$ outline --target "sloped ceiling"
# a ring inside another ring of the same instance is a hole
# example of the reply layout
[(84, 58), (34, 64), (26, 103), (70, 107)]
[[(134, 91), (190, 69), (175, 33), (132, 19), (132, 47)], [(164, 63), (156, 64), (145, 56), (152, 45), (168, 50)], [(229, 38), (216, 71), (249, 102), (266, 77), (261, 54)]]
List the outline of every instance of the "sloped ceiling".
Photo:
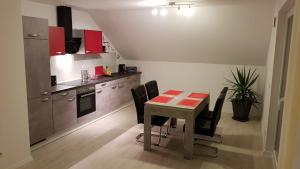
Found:
[(153, 16), (150, 9), (114, 10), (103, 11), (97, 10), (89, 10), (89, 12), (96, 22), (106, 34), (123, 57), (130, 59), (158, 61), (194, 62), (217, 63), (226, 64), (265, 65), (273, 19), (273, 9), (274, 5), (273, 1), (257, 0), (253, 1), (240, 1), (236, 3), (212, 3), (194, 8), (194, 14), (192, 17), (178, 16), (176, 9), (171, 10), (167, 16)]
[(275, 4), (274, 0), (197, 0), (197, 6), (193, 8), (194, 12), (192, 17), (178, 16), (176, 8), (170, 9), (167, 16), (155, 16), (151, 15), (151, 7), (138, 5), (145, 0), (34, 0), (39, 1), (57, 2), (88, 11), (116, 48), (124, 58), (129, 59), (160, 61), (191, 62), (217, 63), (224, 64), (265, 65), (269, 42), (273, 21), (273, 11)]

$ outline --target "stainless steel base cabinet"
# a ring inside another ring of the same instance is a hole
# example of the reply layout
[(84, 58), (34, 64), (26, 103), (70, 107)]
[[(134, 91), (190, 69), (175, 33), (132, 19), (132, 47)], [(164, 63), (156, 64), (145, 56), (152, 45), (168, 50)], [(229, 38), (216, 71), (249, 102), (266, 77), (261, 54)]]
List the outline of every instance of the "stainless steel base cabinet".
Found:
[(77, 123), (77, 116), (76, 97), (76, 90), (70, 90), (72, 91), (67, 91), (59, 93), (52, 95), (53, 97), (53, 116), (54, 132), (57, 132), (62, 131), (71, 127)]
[(31, 145), (36, 143), (45, 139), (49, 136), (53, 134), (53, 127), (52, 106), (52, 97), (50, 96), (46, 96), (48, 97), (43, 97), (31, 100), (28, 101), (28, 113), (29, 121), (30, 139), (30, 143)]
[(108, 105), (112, 102), (109, 100), (110, 90), (110, 86), (106, 87), (103, 87), (96, 90), (96, 116), (99, 117), (103, 116), (110, 112), (110, 108), (109, 108), (110, 106)]

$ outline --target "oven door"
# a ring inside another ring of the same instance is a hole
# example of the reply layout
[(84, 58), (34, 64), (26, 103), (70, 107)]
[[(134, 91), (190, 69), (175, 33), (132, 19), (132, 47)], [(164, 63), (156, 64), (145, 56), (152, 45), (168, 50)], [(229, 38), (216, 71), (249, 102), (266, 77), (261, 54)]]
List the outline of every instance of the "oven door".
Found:
[(93, 112), (96, 111), (95, 93), (95, 92), (96, 91), (91, 91), (93, 92), (82, 93), (84, 94), (78, 94), (77, 97), (77, 118), (81, 117), (85, 115)]

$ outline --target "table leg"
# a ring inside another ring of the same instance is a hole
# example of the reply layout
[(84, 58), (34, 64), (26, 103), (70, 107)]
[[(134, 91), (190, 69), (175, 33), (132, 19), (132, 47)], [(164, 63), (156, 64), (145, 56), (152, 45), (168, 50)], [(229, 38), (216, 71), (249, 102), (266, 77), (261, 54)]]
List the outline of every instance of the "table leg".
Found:
[(185, 119), (185, 129), (184, 140), (184, 144), (185, 158), (188, 159), (192, 159), (193, 155), (194, 145), (194, 121), (195, 123), (193, 116), (191, 115), (189, 116)]
[(144, 150), (150, 151), (151, 149), (151, 115), (149, 111), (148, 112), (146, 107), (145, 105), (144, 120)]

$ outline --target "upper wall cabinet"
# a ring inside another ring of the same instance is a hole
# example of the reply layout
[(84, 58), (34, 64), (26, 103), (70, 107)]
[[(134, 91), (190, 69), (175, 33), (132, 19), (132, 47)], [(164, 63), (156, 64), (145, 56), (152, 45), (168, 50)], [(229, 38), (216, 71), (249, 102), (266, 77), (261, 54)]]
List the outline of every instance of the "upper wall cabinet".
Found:
[(47, 29), (48, 25), (48, 20), (46, 19), (42, 19), (31, 17), (26, 17), (28, 16), (24, 17), (23, 16), (22, 22), (23, 20), (23, 35), (25, 39), (44, 39), (44, 40), (48, 39), (48, 32), (46, 28), (45, 30), (45, 26)]
[(73, 32), (73, 36), (77, 38), (81, 38), (81, 46), (79, 51), (78, 54), (98, 54), (103, 53), (102, 42), (102, 31), (88, 30), (74, 30)]
[(102, 53), (102, 33), (101, 31), (85, 30), (84, 29), (85, 45), (85, 52), (86, 54), (90, 53), (93, 54)]
[(49, 27), (49, 42), (50, 56), (59, 55), (64, 55), (65, 53), (65, 43), (64, 28), (62, 27)]

